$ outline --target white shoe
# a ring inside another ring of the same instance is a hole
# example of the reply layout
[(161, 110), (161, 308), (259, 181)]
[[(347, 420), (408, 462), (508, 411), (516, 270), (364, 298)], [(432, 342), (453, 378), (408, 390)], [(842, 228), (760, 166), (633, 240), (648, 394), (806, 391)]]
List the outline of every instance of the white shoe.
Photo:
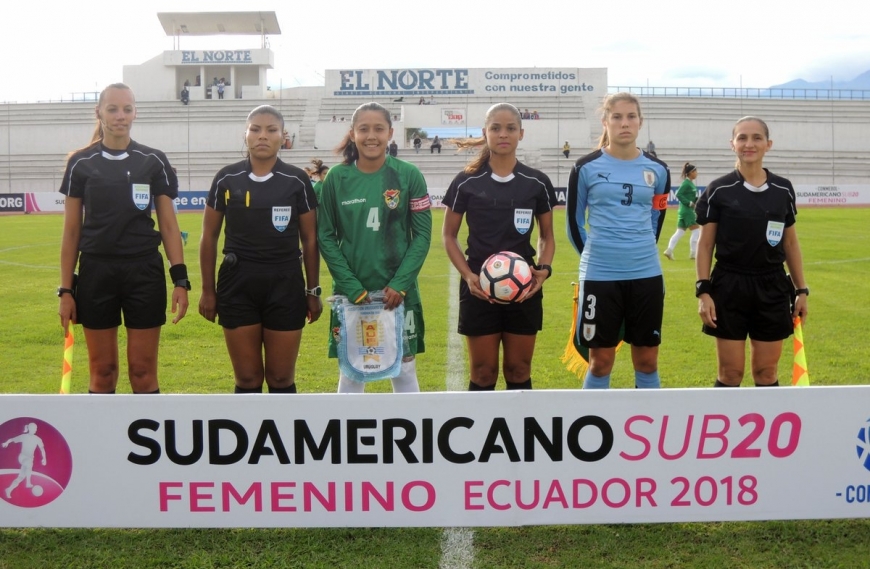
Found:
[(689, 259), (691, 260), (695, 260), (696, 256), (695, 253), (691, 253)]
[(672, 261), (674, 260), (673, 251), (669, 249), (666, 249), (663, 253), (663, 255), (667, 258)]

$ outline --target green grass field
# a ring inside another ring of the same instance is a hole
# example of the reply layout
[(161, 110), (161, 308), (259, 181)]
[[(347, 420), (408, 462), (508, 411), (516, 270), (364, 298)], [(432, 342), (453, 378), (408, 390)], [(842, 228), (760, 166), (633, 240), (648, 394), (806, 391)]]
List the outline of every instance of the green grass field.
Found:
[[(473, 530), (475, 568), (602, 567), (870, 567), (870, 520), (543, 527)], [(442, 528), (423, 529), (239, 530), (0, 530), (0, 569), (19, 567), (169, 567), (190, 568), (249, 567), (437, 567), (442, 558)], [(870, 384), (870, 361), (866, 358), (870, 255), (864, 239), (869, 209), (802, 209), (798, 225), (807, 278), (812, 291), (804, 333), (811, 382), (816, 385)], [(58, 260), (62, 218), (58, 215), (0, 216), (0, 286), (5, 300), (0, 318), (0, 393), (58, 393), (64, 343), (57, 313)], [(164, 393), (231, 393), (232, 372), (220, 328), (197, 315), (199, 215), (182, 213), (179, 224), (191, 234), (185, 253), (194, 285), (188, 316), (176, 325), (166, 325), (161, 338), (160, 385)], [(678, 248), (676, 261), (663, 260), (667, 292), (659, 367), (666, 388), (712, 386), (716, 371), (713, 340), (701, 334), (693, 288), (695, 277), (686, 235)], [(545, 286), (545, 329), (538, 335), (533, 374), (536, 389), (571, 389), (580, 387), (580, 380), (564, 369), (559, 359), (567, 342), (571, 316), (571, 282), (576, 279), (578, 259), (564, 235), (564, 211), (556, 211), (557, 247), (553, 276)], [(427, 352), (418, 358), (418, 371), (423, 391), (444, 391), (448, 357), (448, 297), (449, 279), (455, 278), (440, 242), (441, 210), (435, 210), (433, 245), (420, 278), (425, 311)], [(337, 363), (326, 359), (327, 318), (306, 328), (296, 374), (299, 392), (334, 392), (337, 376)], [(87, 391), (87, 358), (82, 331), (77, 327), (72, 392)], [(613, 375), (615, 388), (634, 386), (628, 352), (619, 355)], [(791, 342), (786, 343), (779, 373), (781, 384), (791, 382)], [(677, 223), (672, 211), (663, 230), (661, 250)], [(120, 393), (130, 393), (124, 370), (122, 332)], [(390, 391), (389, 381), (369, 385), (369, 391)], [(324, 267), (321, 280), (327, 289), (330, 278)]]

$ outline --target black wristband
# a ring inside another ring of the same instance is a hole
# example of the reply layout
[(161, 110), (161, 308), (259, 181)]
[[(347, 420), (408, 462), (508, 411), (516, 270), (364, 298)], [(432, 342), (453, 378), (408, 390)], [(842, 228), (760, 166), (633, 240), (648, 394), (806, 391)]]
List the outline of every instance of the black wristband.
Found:
[(538, 270), (547, 270), (548, 274), (547, 279), (548, 277), (549, 279), (552, 274), (552, 268), (550, 265), (546, 264), (539, 264), (534, 267)]
[(188, 279), (188, 274), (186, 265), (182, 263), (171, 266), (169, 269), (170, 279), (174, 282)]
[(707, 279), (702, 279), (697, 281), (696, 280), (695, 291), (695, 296), (699, 297), (703, 294), (711, 294), (712, 290), (712, 284), (711, 280)]

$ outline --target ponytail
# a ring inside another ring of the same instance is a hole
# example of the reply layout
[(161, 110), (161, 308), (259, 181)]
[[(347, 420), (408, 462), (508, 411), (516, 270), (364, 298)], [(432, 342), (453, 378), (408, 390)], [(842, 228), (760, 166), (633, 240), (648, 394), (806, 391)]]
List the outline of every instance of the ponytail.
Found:
[(486, 143), (485, 137), (477, 137), (457, 140), (453, 141), (459, 151), (480, 146), (482, 146), (476, 158), (463, 169), (465, 173), (473, 174), (477, 172), (487, 165), (491, 156), (491, 152)]
[(339, 145), (334, 150), (335, 153), (343, 157), (342, 164), (351, 165), (359, 159), (359, 153), (357, 148), (353, 139), (353, 132), (351, 129), (345, 136)]

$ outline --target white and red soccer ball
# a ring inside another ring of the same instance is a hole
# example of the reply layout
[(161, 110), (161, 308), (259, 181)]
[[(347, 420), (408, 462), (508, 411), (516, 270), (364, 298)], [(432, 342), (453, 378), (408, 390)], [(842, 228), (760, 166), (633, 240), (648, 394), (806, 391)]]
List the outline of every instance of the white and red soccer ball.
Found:
[(529, 264), (518, 254), (508, 251), (503, 251), (492, 255), (483, 263), (479, 277), (479, 283), (484, 292), (493, 300), (503, 303), (515, 302), (523, 297), (532, 284), (532, 274)]

